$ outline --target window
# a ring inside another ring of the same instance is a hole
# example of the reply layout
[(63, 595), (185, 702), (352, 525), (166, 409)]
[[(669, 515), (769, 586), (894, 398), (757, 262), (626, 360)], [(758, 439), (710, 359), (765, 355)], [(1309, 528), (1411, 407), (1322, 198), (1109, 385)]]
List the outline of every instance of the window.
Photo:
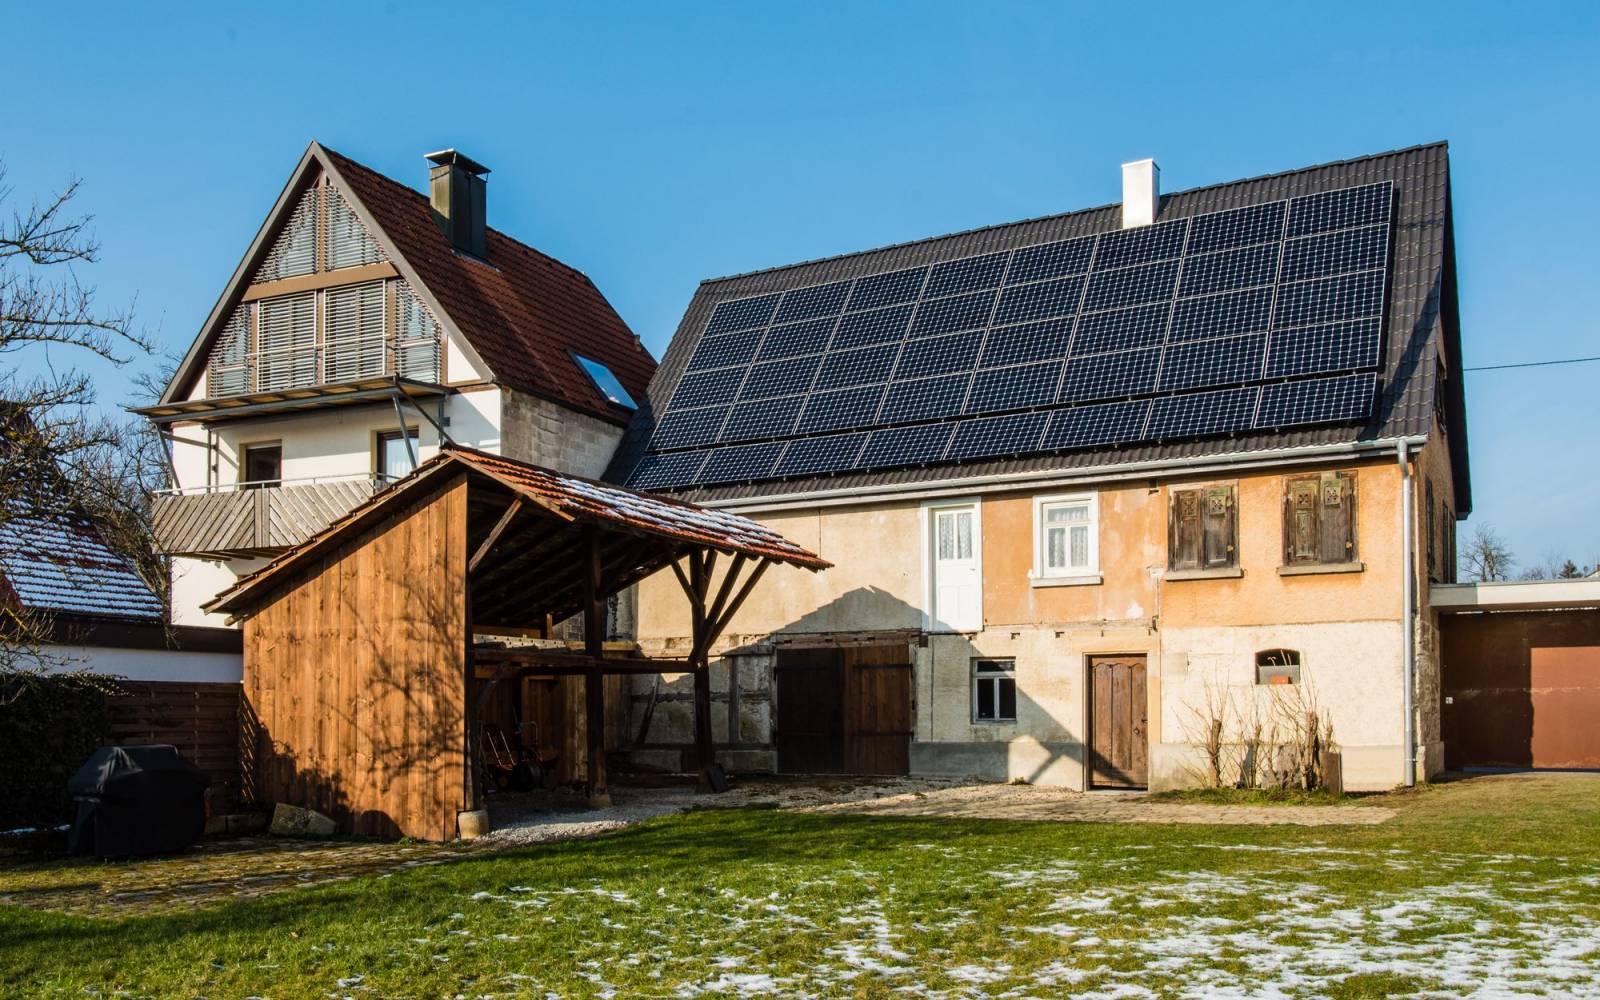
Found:
[(318, 234), (318, 203), (317, 190), (314, 186), (302, 194), (290, 218), (254, 277), (255, 282), (275, 281), (297, 276), (311, 274), (316, 271)]
[(1442, 571), (1445, 583), (1457, 583), (1457, 568), (1458, 564), (1456, 542), (1456, 528), (1449, 504), (1444, 504), (1442, 511), (1442, 527), (1444, 534), (1444, 564)]
[(1300, 684), (1300, 655), (1298, 651), (1290, 649), (1271, 649), (1261, 651), (1256, 654), (1256, 683), (1262, 685)]
[(973, 661), (973, 723), (1012, 722), (1016, 721), (1016, 696), (1015, 661), (1010, 659), (979, 659)]
[(314, 384), (317, 380), (316, 292), (307, 292), (294, 295), (265, 299), (260, 302), (256, 363), (257, 391), (269, 391)]
[(415, 469), (418, 449), (418, 432), (414, 429), (409, 429), (404, 437), (397, 431), (380, 432), (377, 437), (377, 463), (379, 476), (386, 481), (394, 481), (403, 478)]
[(579, 366), (590, 378), (600, 392), (611, 402), (635, 410), (637, 405), (620, 381), (608, 367), (599, 362), (573, 353), (573, 358)]
[(396, 294), (397, 328), (392, 339), (392, 372), (400, 377), (436, 383), (440, 379), (442, 331), (438, 322), (406, 281), (393, 282)]
[(1237, 517), (1234, 484), (1171, 490), (1169, 517), (1169, 571), (1223, 570), (1237, 567), (1236, 539)]
[(327, 237), (327, 257), (324, 267), (329, 270), (376, 263), (384, 261), (384, 255), (337, 187), (329, 185), (325, 189)]
[(1301, 565), (1329, 565), (1355, 563), (1357, 554), (1355, 529), (1356, 478), (1354, 473), (1334, 472), (1290, 477), (1285, 478), (1284, 515), (1284, 565), (1290, 567)]
[(930, 537), (928, 543), (930, 578), (928, 594), (930, 601), (929, 628), (935, 631), (975, 631), (982, 628), (981, 537), (977, 504), (965, 503), (924, 507)]
[(385, 373), (385, 294), (383, 281), (328, 289), (324, 299), (324, 342), (322, 383), (333, 383), (380, 376)]
[(1432, 582), (1439, 582), (1439, 577), (1437, 572), (1436, 545), (1440, 524), (1435, 519), (1435, 501), (1433, 483), (1430, 477), (1425, 482), (1425, 499), (1426, 565), (1428, 580)]
[(246, 446), (241, 471), (241, 487), (247, 489), (252, 489), (278, 485), (282, 476), (282, 451), (280, 443)]
[(1097, 497), (1090, 495), (1035, 498), (1034, 517), (1036, 540), (1034, 578), (1042, 581), (1089, 577), (1098, 574), (1098, 542)]

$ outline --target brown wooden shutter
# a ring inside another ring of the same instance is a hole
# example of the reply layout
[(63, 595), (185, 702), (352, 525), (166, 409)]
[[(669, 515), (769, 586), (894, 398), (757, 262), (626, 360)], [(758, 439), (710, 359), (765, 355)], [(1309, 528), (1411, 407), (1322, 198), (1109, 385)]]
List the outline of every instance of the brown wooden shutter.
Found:
[(1194, 489), (1171, 490), (1169, 513), (1169, 569), (1174, 570), (1191, 570), (1201, 568), (1202, 538), (1202, 491)]
[(1320, 476), (1308, 476), (1286, 477), (1284, 502), (1285, 514), (1284, 531), (1285, 565), (1321, 562), (1321, 525), (1322, 493)]
[(1356, 523), (1356, 473), (1335, 472), (1323, 475), (1320, 480), (1319, 513), (1319, 560), (1324, 563), (1346, 563), (1357, 559), (1355, 527)]
[(1208, 487), (1202, 491), (1200, 515), (1202, 519), (1202, 568), (1208, 569), (1233, 567), (1236, 563), (1236, 527), (1234, 485)]

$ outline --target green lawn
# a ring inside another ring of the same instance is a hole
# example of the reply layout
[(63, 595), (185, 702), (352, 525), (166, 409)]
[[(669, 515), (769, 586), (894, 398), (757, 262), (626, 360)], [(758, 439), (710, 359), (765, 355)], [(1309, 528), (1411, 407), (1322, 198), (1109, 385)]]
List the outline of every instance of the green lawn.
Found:
[(1600, 992), (1600, 777), (1466, 781), (1383, 799), (1401, 815), (1383, 826), (1356, 828), (1130, 826), (887, 819), (753, 810), (705, 812), (659, 820), (602, 839), (540, 847), (167, 915), (101, 921), (0, 906), (0, 996), (272, 997), (709, 996), (797, 995), (878, 997), (1193, 996), (1595, 995)]

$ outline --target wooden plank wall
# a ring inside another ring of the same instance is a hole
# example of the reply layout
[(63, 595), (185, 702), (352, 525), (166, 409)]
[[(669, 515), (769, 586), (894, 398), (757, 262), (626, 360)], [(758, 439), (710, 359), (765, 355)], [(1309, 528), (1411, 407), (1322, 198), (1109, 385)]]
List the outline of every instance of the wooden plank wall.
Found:
[(177, 682), (147, 682), (119, 680), (116, 686), (125, 693), (108, 700), (110, 735), (116, 745), (171, 744), (212, 778), (212, 802), (230, 803), (236, 799), (240, 785), (240, 684), (227, 683)]
[(245, 715), (254, 732), (251, 754), (255, 794), (261, 801), (301, 804), (333, 816), (345, 832), (446, 841), (456, 835), (456, 816), (465, 804), (466, 564), (467, 482), (461, 477), (382, 520), (310, 566), (244, 623)]

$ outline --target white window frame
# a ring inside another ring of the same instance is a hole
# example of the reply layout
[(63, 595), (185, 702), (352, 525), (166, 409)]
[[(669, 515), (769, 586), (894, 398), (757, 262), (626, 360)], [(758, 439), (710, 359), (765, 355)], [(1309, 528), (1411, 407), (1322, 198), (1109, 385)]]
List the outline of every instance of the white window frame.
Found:
[[(1099, 506), (1097, 492), (1036, 496), (1033, 500), (1033, 516), (1034, 556), (1030, 579), (1031, 585), (1039, 587), (1100, 584), (1102, 580), (1099, 562)], [(1048, 568), (1047, 522), (1045, 514), (1048, 508), (1065, 505), (1082, 505), (1088, 508), (1088, 536), (1087, 565), (1083, 567), (1069, 567), (1065, 571)]]
[[(970, 496), (926, 501), (920, 505), (922, 592), (923, 605), (921, 612), (923, 631), (944, 633), (974, 631), (981, 631), (984, 623), (984, 577), (982, 517), (982, 504), (979, 497)], [(978, 572), (977, 625), (970, 629), (935, 628), (936, 596), (937, 588), (935, 547), (937, 543), (934, 531), (935, 512), (952, 508), (970, 508), (973, 516), (973, 556)]]
[[(974, 657), (971, 662), (971, 673), (970, 712), (972, 725), (1004, 725), (1017, 723), (1017, 706), (1018, 697), (1016, 660), (1012, 657)], [(979, 689), (983, 680), (994, 683), (994, 703), (995, 718), (979, 718)], [(1013, 715), (1000, 716), (999, 684), (1000, 680), (1010, 680), (1013, 686)], [(980, 663), (1009, 663), (1009, 669), (980, 671)]]

